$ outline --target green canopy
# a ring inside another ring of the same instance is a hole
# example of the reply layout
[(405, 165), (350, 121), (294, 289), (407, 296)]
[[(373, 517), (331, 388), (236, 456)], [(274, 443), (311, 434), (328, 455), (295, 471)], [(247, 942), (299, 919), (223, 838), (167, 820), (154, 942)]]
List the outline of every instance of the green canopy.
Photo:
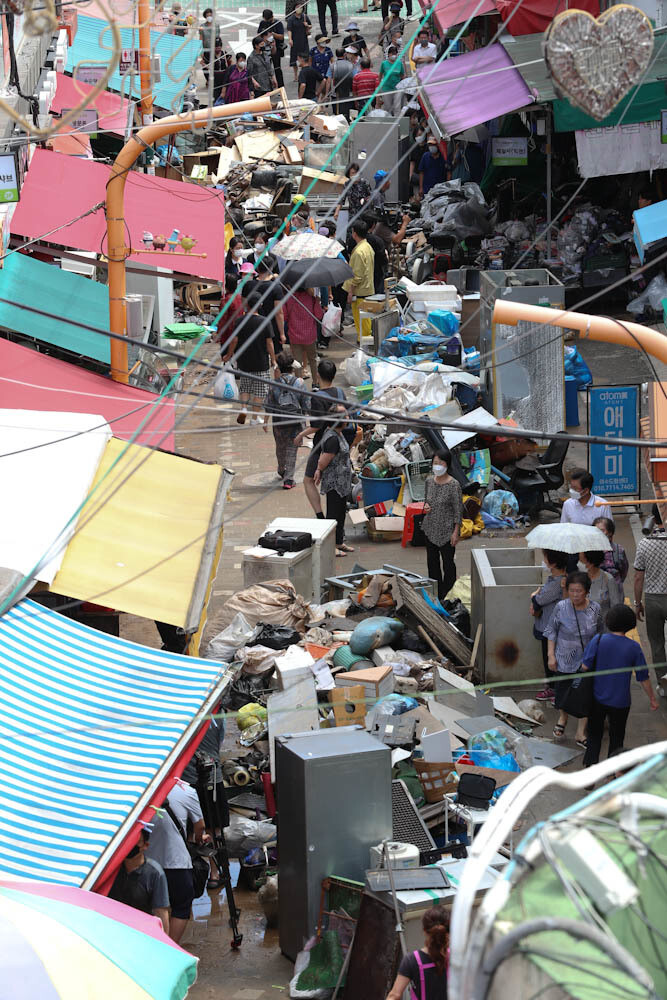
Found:
[(596, 120), (572, 105), (569, 101), (560, 99), (553, 102), (553, 109), (555, 128), (556, 132), (602, 128), (619, 124), (631, 124), (650, 121), (659, 121), (661, 117), (661, 110), (667, 107), (667, 96), (664, 82), (650, 82), (639, 87), (637, 91), (633, 90), (620, 102), (611, 114), (601, 121)]

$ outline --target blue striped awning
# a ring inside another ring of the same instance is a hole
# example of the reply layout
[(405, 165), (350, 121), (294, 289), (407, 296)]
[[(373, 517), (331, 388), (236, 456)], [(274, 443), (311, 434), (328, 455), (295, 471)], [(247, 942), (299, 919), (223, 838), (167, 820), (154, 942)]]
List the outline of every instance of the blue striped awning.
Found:
[(100, 882), (111, 860), (152, 804), (161, 805), (173, 774), (183, 769), (183, 752), (203, 724), (197, 714), (211, 710), (230, 681), (233, 671), (218, 662), (181, 656), (149, 648), (92, 629), (25, 599), (0, 618), (0, 868), (2, 874), (91, 888)]

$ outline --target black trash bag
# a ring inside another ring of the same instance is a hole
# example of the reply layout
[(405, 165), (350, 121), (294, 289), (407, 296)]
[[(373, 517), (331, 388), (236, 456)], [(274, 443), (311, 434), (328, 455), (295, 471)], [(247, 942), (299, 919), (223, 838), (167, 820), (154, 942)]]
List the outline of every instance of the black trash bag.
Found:
[(395, 641), (395, 648), (403, 649), (421, 653), (431, 653), (432, 649), (424, 639), (419, 634), (412, 630), (406, 628), (402, 633)]
[(441, 602), (444, 609), (448, 612), (451, 621), (453, 625), (469, 639), (471, 636), (471, 624), (470, 613), (459, 598), (452, 600), (445, 600)]
[(262, 645), (275, 650), (283, 650), (294, 644), (298, 643), (302, 637), (300, 633), (295, 629), (289, 626), (281, 626), (270, 624), (264, 624), (256, 637), (247, 645)]

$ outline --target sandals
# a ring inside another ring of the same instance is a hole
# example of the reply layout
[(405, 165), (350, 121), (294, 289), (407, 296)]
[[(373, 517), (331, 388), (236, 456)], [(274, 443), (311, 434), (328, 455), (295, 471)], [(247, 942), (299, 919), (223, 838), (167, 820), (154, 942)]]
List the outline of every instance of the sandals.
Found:
[(217, 878), (215, 879), (209, 879), (207, 883), (207, 890), (215, 890), (221, 888), (223, 884), (222, 879)]
[(288, 480), (288, 479), (283, 482), (283, 484), (282, 488), (285, 490), (290, 490), (294, 488), (296, 484), (293, 480)]
[(348, 545), (343, 543), (343, 544), (338, 547), (343, 550), (343, 552), (347, 554), (348, 553), (354, 552), (354, 547), (352, 547)]
[(588, 743), (586, 738), (585, 737), (582, 739), (576, 739), (575, 742), (577, 746), (583, 750), (586, 750), (588, 747)]
[(341, 548), (337, 547), (335, 553), (336, 557), (343, 557), (347, 556), (348, 553)]
[(559, 740), (563, 738), (565, 731), (565, 726), (557, 723), (554, 727), (553, 731), (553, 735), (554, 739)]

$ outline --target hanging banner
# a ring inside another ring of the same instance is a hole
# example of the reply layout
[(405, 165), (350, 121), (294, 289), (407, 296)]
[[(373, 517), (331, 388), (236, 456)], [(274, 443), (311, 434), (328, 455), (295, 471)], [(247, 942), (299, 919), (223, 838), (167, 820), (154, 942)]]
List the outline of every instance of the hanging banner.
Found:
[(624, 447), (612, 442), (614, 438), (625, 437), (630, 438), (639, 436), (639, 386), (596, 386), (589, 388), (589, 420), (590, 434), (611, 439), (608, 445), (590, 444), (588, 469), (594, 477), (596, 493), (604, 497), (639, 494), (639, 449), (628, 446)]
[(667, 144), (662, 137), (662, 124), (658, 121), (647, 122), (576, 131), (575, 135), (580, 176), (584, 178), (655, 170), (667, 167)]
[(492, 140), (492, 166), (525, 166), (528, 162), (528, 141), (527, 137), (494, 137)]
[[(92, 108), (87, 108), (82, 110), (73, 118), (69, 124), (69, 128), (74, 132), (81, 132), (86, 134), (93, 138), (97, 137), (98, 127), (98, 113), (96, 109)], [(63, 116), (69, 113), (73, 109), (63, 108), (62, 111)]]
[(108, 68), (106, 64), (97, 63), (91, 64), (86, 64), (82, 63), (75, 66), (72, 76), (76, 80), (91, 86), (96, 86), (103, 79)]
[(0, 154), (0, 203), (11, 203), (19, 201), (19, 196), (21, 176), (18, 161), (18, 151)]

